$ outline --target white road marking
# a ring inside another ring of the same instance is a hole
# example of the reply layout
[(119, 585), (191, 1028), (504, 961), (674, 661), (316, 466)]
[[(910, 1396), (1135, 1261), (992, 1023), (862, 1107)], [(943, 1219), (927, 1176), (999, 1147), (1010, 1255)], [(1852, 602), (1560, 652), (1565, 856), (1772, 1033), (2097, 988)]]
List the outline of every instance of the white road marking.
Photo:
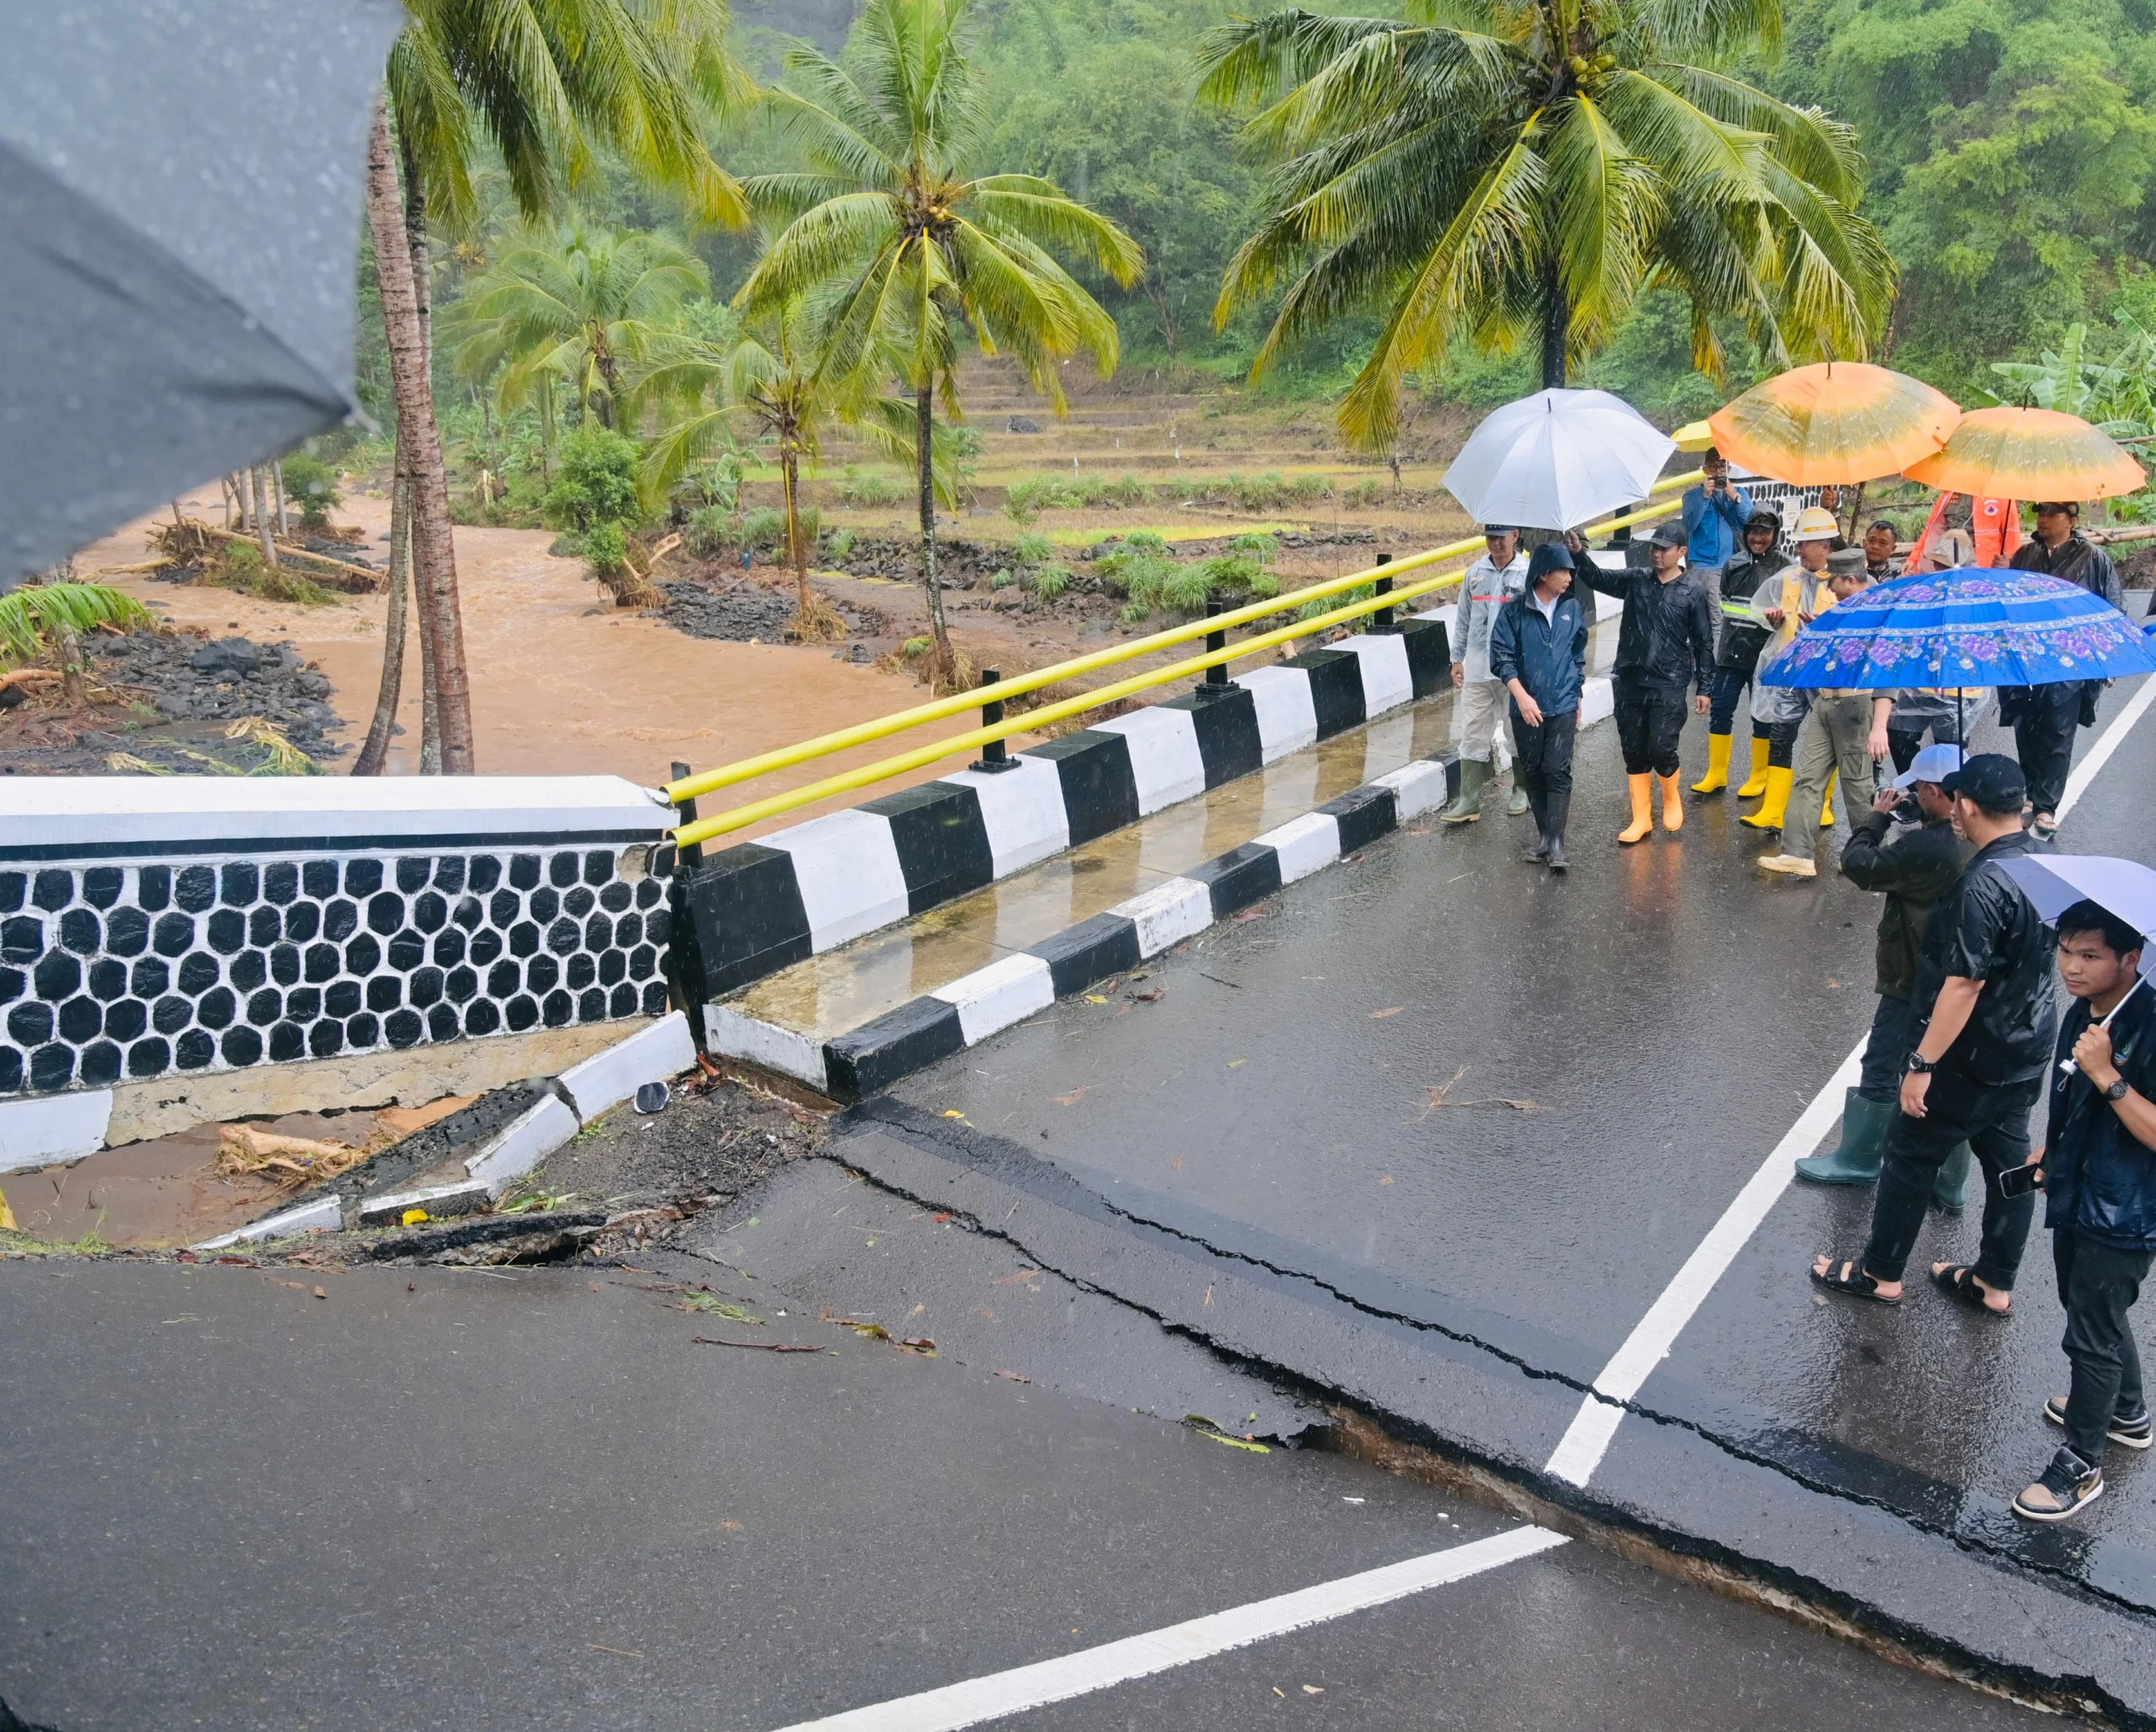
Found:
[(1113, 1687), (1476, 1575), (1561, 1546), (1565, 1536), (1528, 1525), (1499, 1535), (1050, 1660), (782, 1729), (781, 1732), (947, 1732)]
[[(1860, 1040), (1800, 1116), (1604, 1367), (1548, 1463), (1545, 1471), (1583, 1488), (1601, 1462), (1632, 1398), (1673, 1346), (1673, 1342), (1795, 1177), (1795, 1160), (1813, 1152), (1842, 1110), (1844, 1091), (1858, 1081), (1863, 1043)], [(2056, 816), (2063, 820), (2132, 728), (2156, 701), (2156, 675), (2148, 678), (2073, 771)]]

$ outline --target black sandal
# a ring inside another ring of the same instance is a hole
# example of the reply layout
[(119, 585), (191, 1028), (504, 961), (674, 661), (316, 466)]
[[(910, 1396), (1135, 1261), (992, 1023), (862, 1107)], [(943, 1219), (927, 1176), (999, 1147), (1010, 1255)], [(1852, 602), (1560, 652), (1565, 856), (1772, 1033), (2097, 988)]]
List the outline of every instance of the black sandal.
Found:
[(1831, 1266), (1825, 1272), (1814, 1268), (1809, 1271), (1812, 1280), (1817, 1284), (1846, 1295), (1889, 1306), (1900, 1305), (1902, 1297), (1881, 1294), (1877, 1280), (1859, 1268), (1854, 1260), (1845, 1260), (1836, 1267)]
[(2004, 1317), (2010, 1314), (2010, 1296), (2008, 1308), (1992, 1308), (1985, 1302), (1984, 1291), (1976, 1282), (1970, 1266), (1949, 1266), (1931, 1274), (1932, 1283), (1949, 1297), (1962, 1305), (1993, 1317)]

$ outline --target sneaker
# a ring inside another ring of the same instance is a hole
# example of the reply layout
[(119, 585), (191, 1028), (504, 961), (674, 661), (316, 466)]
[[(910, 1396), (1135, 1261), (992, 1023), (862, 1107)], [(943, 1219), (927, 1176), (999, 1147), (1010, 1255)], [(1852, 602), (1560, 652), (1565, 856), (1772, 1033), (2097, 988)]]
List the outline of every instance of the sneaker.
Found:
[(2100, 1469), (2083, 1460), (2071, 1448), (2061, 1447), (2039, 1479), (2015, 1496), (2012, 1506), (2016, 1516), (2039, 1522), (2057, 1522), (2073, 1516), (2103, 1494), (2104, 1482)]
[(1816, 877), (1817, 870), (1815, 862), (1808, 858), (1783, 853), (1758, 858), (1757, 864), (1764, 870), (1803, 878)]
[[(2106, 1434), (2110, 1441), (2135, 1450), (2147, 1451), (2156, 1440), (2156, 1427), (2146, 1409), (2134, 1416), (2113, 1415)], [(2045, 1417), (2054, 1425), (2065, 1426), (2068, 1397), (2060, 1396), (2050, 1398), (2044, 1406)]]

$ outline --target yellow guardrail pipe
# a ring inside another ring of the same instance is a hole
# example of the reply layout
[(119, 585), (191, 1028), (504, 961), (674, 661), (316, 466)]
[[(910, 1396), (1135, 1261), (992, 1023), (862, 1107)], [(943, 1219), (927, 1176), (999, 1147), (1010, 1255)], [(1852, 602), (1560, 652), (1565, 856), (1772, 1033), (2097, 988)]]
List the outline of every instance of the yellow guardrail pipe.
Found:
[[(975, 729), (677, 828), (673, 835), (678, 846), (688, 848), (807, 805), (921, 768), (1012, 735), (1030, 732), (1145, 690), (1294, 640), (1310, 637), (1349, 620), (1390, 608), (1449, 586), (1465, 574), (1456, 570), (1250, 637), (1243, 641)], [(1330, 592), (1397, 574), (1408, 562), (1403, 561), (1295, 593), (1299, 595)], [(1666, 515), (1676, 507), (1664, 503), (1609, 521), (1587, 532), (1599, 534)], [(969, 693), (958, 708), (976, 707), (1000, 688), (990, 685)], [(1417, 568), (1447, 556), (1441, 548), (1413, 557)], [(1201, 622), (1203, 629), (1216, 631), (1233, 615), (1219, 615)], [(1289, 597), (1259, 605), (1264, 611), (1276, 616)], [(687, 789), (694, 778), (675, 786)]]
[[(670, 805), (894, 734), (1187, 642), (1276, 615), (1286, 609), (1367, 584), (1381, 576), (1396, 577), (1478, 549), (1483, 538), (1477, 536), (1408, 557), (1381, 567), (1337, 578), (977, 688), (681, 779), (664, 786), (664, 797)], [(1593, 536), (1665, 514), (1674, 506), (1663, 505), (1591, 527), (1581, 533)], [(1658, 480), (1650, 492), (1662, 494), (1684, 487), (1700, 477), (1697, 471)]]

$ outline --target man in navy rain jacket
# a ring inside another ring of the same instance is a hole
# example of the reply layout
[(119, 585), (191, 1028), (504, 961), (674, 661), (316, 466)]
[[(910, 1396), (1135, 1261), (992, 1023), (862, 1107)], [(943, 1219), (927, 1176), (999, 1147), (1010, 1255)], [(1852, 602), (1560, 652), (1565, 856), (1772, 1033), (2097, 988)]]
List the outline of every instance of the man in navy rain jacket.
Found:
[(1560, 872), (1566, 869), (1563, 836), (1572, 793), (1572, 767), (1583, 683), (1588, 629), (1580, 602), (1573, 594), (1574, 558), (1561, 542), (1549, 542), (1536, 549), (1529, 562), (1525, 589), (1502, 606), (1490, 633), (1490, 660), (1493, 677), (1504, 682), (1511, 695), (1510, 718), (1515, 744), (1515, 774), (1538, 823), (1539, 840), (1525, 858)]
[(2040, 1155), (2060, 1298), (2068, 1316), (2063, 1346), (2072, 1367), (2070, 1394), (2047, 1400), (2044, 1417), (2063, 1428), (2067, 1439), (2041, 1476), (2014, 1500), (2017, 1515), (2047, 1523), (2070, 1516), (2103, 1492), (2101, 1463), (2107, 1441), (2138, 1451), (2149, 1448), (2153, 1433), (2129, 1314), (2156, 1255), (2156, 999), (2139, 975), (2143, 936), (2091, 901), (2067, 909), (2056, 920), (2059, 973), (2073, 1001), (2058, 1035), (2045, 1151)]

